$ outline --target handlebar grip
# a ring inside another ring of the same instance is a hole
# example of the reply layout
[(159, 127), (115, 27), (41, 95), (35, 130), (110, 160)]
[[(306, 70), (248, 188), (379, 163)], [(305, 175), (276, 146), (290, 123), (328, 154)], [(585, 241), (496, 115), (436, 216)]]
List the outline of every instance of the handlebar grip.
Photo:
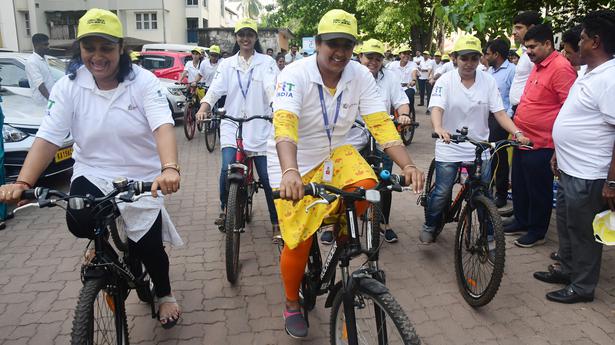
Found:
[(24, 200), (33, 200), (37, 199), (36, 194), (36, 189), (27, 189), (22, 192), (21, 199)]
[(144, 182), (138, 181), (140, 182), (136, 182), (134, 186), (134, 191), (136, 195), (139, 195), (143, 193), (151, 191), (152, 185), (154, 183), (150, 182)]
[[(304, 195), (315, 196), (317, 192), (316, 188), (311, 185), (313, 184), (309, 184), (304, 186)], [(280, 199), (280, 191), (278, 190), (276, 190), (272, 192), (272, 195), (273, 199)]]

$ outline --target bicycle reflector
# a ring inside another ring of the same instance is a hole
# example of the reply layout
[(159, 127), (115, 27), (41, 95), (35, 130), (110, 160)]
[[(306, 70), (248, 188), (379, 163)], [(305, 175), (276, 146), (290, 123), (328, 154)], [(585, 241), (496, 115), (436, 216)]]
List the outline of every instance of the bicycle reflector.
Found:
[(611, 212), (610, 210), (606, 210), (596, 215), (593, 221), (594, 238), (598, 242), (602, 244), (611, 246), (615, 245), (615, 213)]

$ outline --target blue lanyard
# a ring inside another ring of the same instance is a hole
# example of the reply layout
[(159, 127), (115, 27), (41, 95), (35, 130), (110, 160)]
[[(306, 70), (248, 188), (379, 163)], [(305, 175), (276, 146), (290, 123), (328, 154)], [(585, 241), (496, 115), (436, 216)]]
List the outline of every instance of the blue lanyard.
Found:
[(330, 148), (332, 141), (332, 134), (335, 128), (338, 119), (341, 102), (343, 92), (341, 92), (337, 98), (336, 104), (336, 108), (332, 127), (329, 124), (329, 118), (326, 105), (324, 99), (323, 89), (322, 85), (318, 85), (319, 90), (320, 104), (321, 104), (322, 112), (325, 128), (329, 140)]
[(251, 69), (248, 78), (248, 82), (247, 87), (244, 91), (241, 79), (239, 70), (237, 70), (237, 75), (238, 81), (244, 100), (246, 100), (249, 89), (251, 84), (252, 76), (254, 69)]

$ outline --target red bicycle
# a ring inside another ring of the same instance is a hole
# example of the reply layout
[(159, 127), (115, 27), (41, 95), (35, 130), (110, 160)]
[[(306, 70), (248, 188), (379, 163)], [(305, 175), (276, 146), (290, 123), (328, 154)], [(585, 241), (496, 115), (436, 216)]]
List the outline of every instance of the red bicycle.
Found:
[[(186, 105), (184, 111), (183, 121), (184, 133), (187, 139), (189, 140), (193, 139), (196, 130), (197, 124), (196, 117), (196, 113), (200, 106), (200, 100), (197, 95), (197, 89), (205, 87), (205, 83), (196, 83), (194, 86), (190, 83), (176, 83), (187, 86), (182, 92), (186, 98)], [(200, 123), (199, 126), (203, 126)], [(207, 91), (205, 88), (205, 93)]]
[(253, 116), (245, 118), (237, 118), (226, 115), (225, 109), (221, 108), (216, 113), (220, 119), (226, 119), (237, 123), (236, 144), (237, 149), (234, 161), (228, 166), (227, 173), (227, 180), (226, 211), (224, 224), (220, 226), (220, 230), (226, 234), (225, 249), (226, 271), (227, 279), (232, 285), (237, 281), (239, 268), (239, 258), (240, 236), (245, 230), (245, 225), (251, 221), (252, 216), (253, 196), (262, 185), (255, 179), (254, 172), (254, 164), (253, 157), (249, 156), (244, 149), (242, 133), (243, 129), (243, 124), (250, 121), (259, 119), (261, 120), (272, 121), (272, 117), (268, 116)]

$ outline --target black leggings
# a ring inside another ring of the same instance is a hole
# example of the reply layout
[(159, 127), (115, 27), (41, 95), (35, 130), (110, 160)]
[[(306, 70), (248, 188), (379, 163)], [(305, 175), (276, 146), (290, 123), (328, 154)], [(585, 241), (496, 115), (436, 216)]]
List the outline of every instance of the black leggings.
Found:
[[(161, 214), (159, 214), (156, 220), (148, 232), (137, 242), (128, 239), (130, 253), (134, 253), (135, 257), (142, 261), (154, 284), (157, 297), (163, 297), (169, 295), (171, 291), (169, 276), (169, 260), (164, 248), (162, 241), (162, 223)], [(70, 214), (66, 214), (67, 224), (70, 232), (77, 237), (93, 239), (95, 223), (90, 213), (90, 209), (82, 210), (70, 210)], [(97, 187), (84, 177), (80, 176), (71, 183), (70, 190), (70, 195), (83, 195), (90, 194), (96, 197), (105, 196)]]

